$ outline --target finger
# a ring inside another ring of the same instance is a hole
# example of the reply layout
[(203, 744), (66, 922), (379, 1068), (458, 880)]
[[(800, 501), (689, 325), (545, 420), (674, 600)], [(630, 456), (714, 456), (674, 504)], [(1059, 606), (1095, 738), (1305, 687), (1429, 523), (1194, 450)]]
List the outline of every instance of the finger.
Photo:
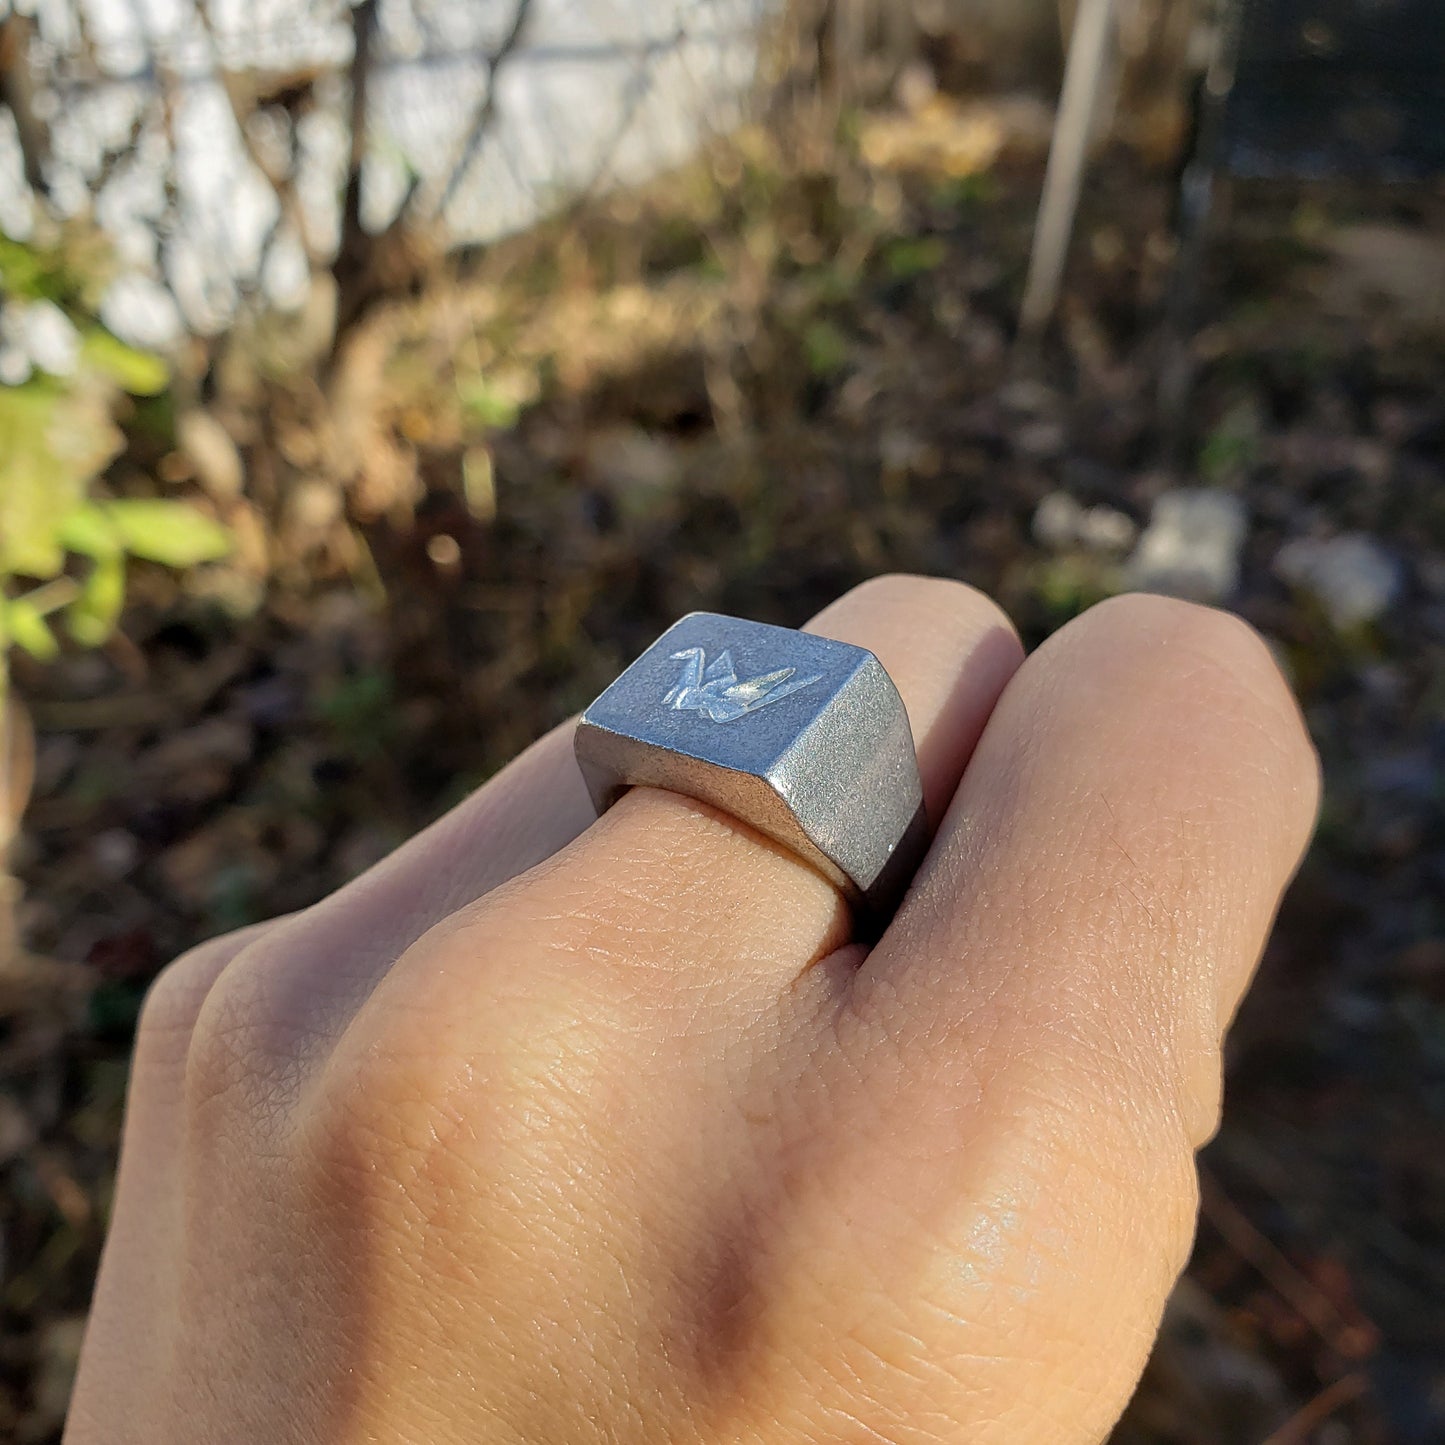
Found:
[[(275, 955), (313, 961), (334, 983), (345, 974), (361, 980), (375, 977), (413, 941), (450, 912), (540, 862), (577, 836), (595, 816), (573, 757), (570, 722), (554, 729), (442, 818), (334, 894), (309, 909), (207, 941), (170, 964), (152, 985), (140, 1020), (130, 1083), (132, 1118), (146, 1121), (147, 1136), (129, 1142), (139, 1125), (127, 1123), (128, 1156), (152, 1160), (158, 1188), (177, 1146), (172, 1123), (182, 1102), (175, 1082), (184, 1065), (196, 1020), (217, 981), (243, 953), (264, 940)], [(287, 975), (298, 997), (319, 993), (307, 968), (275, 969), (281, 988)]]
[[(630, 792), (562, 857), (538, 894), (544, 906), (565, 893), (569, 917), (591, 958), (613, 955), (627, 967), (714, 968), (739, 980), (750, 973), (766, 979), (770, 997), (780, 974), (791, 975), (848, 937), (849, 915), (831, 885), (810, 867), (742, 822), (687, 798), (640, 787)], [(1003, 686), (1022, 658), (1016, 635), (994, 602), (961, 583), (912, 577), (887, 577), (857, 588), (821, 614), (809, 628), (875, 652), (898, 688), (910, 718), (929, 804), (941, 812)]]
[[(446, 944), (401, 961), (364, 1005), (375, 1014), (407, 999), (427, 999), (426, 1016), (466, 1021), (490, 1006), (499, 983), (471, 959), (527, 955), (529, 986), (552, 991), (570, 1012), (596, 1007), (599, 986), (631, 996), (636, 1009), (663, 1013), (655, 1025), (668, 1034), (707, 1027), (704, 1017), (678, 1020), (708, 990), (718, 1005), (777, 1013), (778, 986), (847, 940), (850, 915), (830, 882), (796, 857), (737, 820), (686, 797), (635, 787), (566, 850), (506, 890), (493, 893), (439, 925)], [(1016, 635), (996, 605), (972, 588), (948, 581), (893, 576), (864, 584), (828, 609), (813, 624), (838, 640), (873, 646), (898, 687), (910, 717), (920, 758), (935, 800), (950, 793), (1000, 691), (1022, 657)], [(658, 986), (663, 973), (683, 976), (685, 987)], [(561, 975), (552, 988), (546, 970)]]
[[(888, 1240), (889, 1258), (870, 1261), (899, 1282), (896, 1291), (953, 1322), (955, 1407), (977, 1424), (966, 1437), (979, 1442), (1094, 1441), (1125, 1404), (1192, 1234), (1196, 1199), (1192, 1152), (1213, 1129), (1219, 1091), (1219, 1038), (1259, 955), (1280, 895), (1308, 839), (1317, 801), (1317, 768), (1297, 711), (1264, 645), (1234, 618), (1182, 604), (1137, 596), (1102, 605), (1060, 632), (1020, 669), (994, 711), (912, 895), (890, 933), (871, 954), (823, 1035), (842, 1042), (825, 1110), (851, 1122), (847, 1144), (818, 1172), (820, 1191), (869, 1224), (864, 1241)], [(1070, 1419), (1049, 1418), (1046, 1402), (1069, 1401)], [(899, 1326), (874, 1313), (880, 1335)]]
[[(444, 918), (546, 860), (584, 832), (597, 817), (573, 755), (571, 719), (543, 737), (476, 792), (359, 877), (292, 921), (286, 946), (344, 955), (357, 978), (371, 978)], [(918, 736), (919, 763), (930, 817), (940, 817), (962, 766), (962, 754), (982, 728), (977, 708), (998, 692), (987, 680), (962, 686), (944, 668), (932, 677), (919, 677), (912, 689), (911, 719), (934, 719)], [(905, 615), (893, 599), (900, 581), (921, 596), (931, 584), (912, 588), (913, 579), (883, 578), (862, 586), (820, 612), (806, 629), (868, 648), (883, 658), (898, 658), (914, 646), (916, 628), (923, 626), (925, 644), (940, 652), (948, 649), (951, 608), (941, 604), (918, 619)], [(981, 616), (998, 620), (996, 633), (980, 639), (980, 666), (1006, 675), (1021, 659), (1012, 629), (993, 606), (974, 593)], [(943, 595), (957, 584), (931, 583)]]
[(376, 870), (390, 888), (404, 893), (421, 929), (548, 858), (587, 828), (596, 816), (573, 755), (571, 719), (545, 735), (500, 772), (496, 777), (382, 862)]
[[(948, 1003), (971, 1013), (981, 991), (1012, 1008), (1037, 995), (1046, 1010), (1089, 1004), (1087, 1018), (1152, 1051), (1160, 1035), (1132, 1028), (1141, 1016), (1168, 1026), (1186, 1058), (1208, 1057), (1246, 986), (1280, 897), (1312, 830), (1318, 798), (1318, 766), (1297, 708), (1267, 648), (1245, 624), (1227, 614), (1154, 597), (1130, 596), (1099, 606), (1057, 635), (1028, 662), (1005, 694), (956, 796), (906, 915), (856, 983), (860, 1001), (879, 985), (906, 1010)], [(1215, 1083), (1211, 1070), (1191, 1097), (1203, 1119), (1213, 1118)]]

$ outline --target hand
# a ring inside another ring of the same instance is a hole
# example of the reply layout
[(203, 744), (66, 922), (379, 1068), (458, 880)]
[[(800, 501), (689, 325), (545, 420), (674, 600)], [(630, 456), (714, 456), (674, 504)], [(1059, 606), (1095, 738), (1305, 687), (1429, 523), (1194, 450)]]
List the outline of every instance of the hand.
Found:
[(825, 880), (739, 823), (673, 795), (637, 789), (594, 824), (562, 728), (453, 813), (334, 897), (293, 917), (202, 946), (162, 975), (141, 1020), (116, 1206), (67, 1434), (70, 1445), (527, 1442), (965, 1442), (969, 1445), (1082, 1445), (1100, 1440), (1125, 1405), (1194, 1232), (1194, 1152), (1216, 1125), (1221, 1040), (1315, 817), (1318, 772), (1296, 708), (1263, 644), (1234, 618), (1143, 596), (1109, 601), (1066, 627), (1027, 661), (998, 609), (957, 583), (891, 578), (860, 587), (815, 619), (814, 630), (875, 650), (899, 685), (913, 722), (936, 840), (898, 917), (871, 953), (850, 940), (848, 913)]

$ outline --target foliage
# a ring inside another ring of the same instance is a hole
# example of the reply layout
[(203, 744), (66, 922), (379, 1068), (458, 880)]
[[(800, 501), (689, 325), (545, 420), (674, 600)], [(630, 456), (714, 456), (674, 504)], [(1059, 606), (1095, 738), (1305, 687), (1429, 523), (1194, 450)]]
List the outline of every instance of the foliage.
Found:
[(809, 323), (803, 334), (803, 346), (809, 371), (814, 377), (825, 378), (834, 376), (846, 368), (849, 354), (849, 343), (847, 335), (838, 324), (823, 316)]
[(899, 281), (908, 280), (936, 269), (945, 261), (947, 253), (946, 243), (939, 237), (928, 236), (916, 238), (904, 238), (891, 242), (884, 250), (884, 261), (889, 277)]
[(465, 416), (483, 430), (506, 430), (515, 425), (521, 412), (523, 403), (509, 391), (487, 378), (480, 375), (458, 379), (458, 393)]
[(24, 242), (0, 234), (0, 287), (8, 297), (51, 301), (73, 316), (94, 316), (115, 271), (110, 241), (94, 228), (74, 223), (55, 228), (36, 242)]
[[(96, 275), (104, 269), (104, 251), (63, 235), (48, 246), (33, 246), (0, 237), (0, 279), (7, 311), (23, 316), (26, 307), (50, 307), (74, 331), (74, 353), (67, 371), (46, 370), (42, 358), (20, 355), (30, 374), (21, 383), (0, 388), (0, 639), (0, 669), (8, 647), (16, 645), (42, 661), (55, 656), (59, 646), (49, 618), (62, 612), (69, 635), (81, 646), (101, 645), (113, 631), (124, 600), (126, 557), (137, 557), (178, 568), (224, 556), (231, 544), (225, 528), (181, 501), (91, 499), (92, 485), (124, 445), (117, 419), (129, 396), (153, 396), (165, 391), (170, 375), (162, 358), (127, 345), (96, 319)], [(87, 560), (80, 576), (70, 575), (71, 557)]]

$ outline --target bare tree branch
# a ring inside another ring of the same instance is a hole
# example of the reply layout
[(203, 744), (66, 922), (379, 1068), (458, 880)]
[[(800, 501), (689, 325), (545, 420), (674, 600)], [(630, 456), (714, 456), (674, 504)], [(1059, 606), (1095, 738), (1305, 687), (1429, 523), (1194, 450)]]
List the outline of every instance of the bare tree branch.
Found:
[[(259, 88), (254, 73), (243, 76), (225, 67), (219, 38), (215, 30), (207, 0), (194, 0), (196, 14), (207, 37), (216, 74), (224, 92), (235, 123), (239, 139), (247, 157), (272, 188), (278, 207), (276, 219), (262, 242), (256, 269), (256, 284), (260, 281), (275, 242), (287, 222), (293, 228), (309, 261), (314, 263), (316, 258), (314, 245), (296, 187), (296, 160), (293, 148), (289, 170), (281, 174), (276, 173), (252, 135), (248, 123), (260, 104)], [(286, 80), (297, 94), (308, 94), (315, 75), (306, 72)]]
[(39, 197), (46, 194), (45, 164), (49, 156), (49, 141), (47, 128), (37, 115), (34, 106), (37, 88), (29, 63), (29, 49), (35, 23), (31, 17), (12, 13), (0, 23), (0, 101), (11, 111), (16, 126), (26, 182)]
[(438, 208), (439, 214), (444, 214), (474, 162), (496, 115), (498, 100), (498, 80), (500, 71), (521, 44), (530, 15), (532, 0), (517, 0), (511, 25), (496, 47), (485, 59), (487, 74), (486, 92), (473, 114), (466, 136), (442, 193)]
[(136, 114), (125, 139), (117, 146), (109, 148), (104, 152), (94, 174), (89, 181), (89, 188), (92, 198), (98, 198), (120, 167), (128, 161), (134, 158), (148, 118), (147, 109), (139, 109)]
[(162, 169), (162, 210), (152, 219), (157, 243), (156, 257), (159, 275), (182, 317), (189, 317), (176, 260), (176, 242), (182, 231), (180, 185), (177, 173), (176, 118), (180, 103), (180, 82), (173, 67), (158, 59), (158, 45), (143, 0), (125, 0), (132, 22), (152, 66), (155, 86), (154, 111), (165, 139), (164, 159)]
[(360, 217), (362, 172), (368, 144), (368, 87), (377, 22), (377, 0), (359, 0), (352, 13), (353, 51), (350, 69), (350, 148), (347, 181), (342, 210), (338, 261), (363, 249), (365, 239)]
[(375, 70), (378, 32), (377, 0), (360, 0), (353, 11), (354, 44), (351, 71), (350, 151), (347, 183), (342, 209), (340, 244), (331, 270), (336, 284), (335, 327), (328, 372), (337, 366), (348, 338), (382, 301), (416, 285), (436, 258), (431, 238), (421, 226), (413, 225), (410, 208), (420, 180), (414, 176), (401, 204), (388, 225), (377, 234), (368, 233), (361, 221), (362, 174), (369, 147), (368, 82)]
[(350, 70), (349, 154), (346, 185), (342, 204), (338, 248), (331, 268), (336, 287), (336, 320), (333, 341), (333, 361), (345, 334), (366, 309), (366, 296), (373, 249), (372, 238), (367, 235), (361, 222), (362, 174), (368, 146), (368, 86), (377, 26), (377, 0), (359, 0), (352, 12), (353, 48)]

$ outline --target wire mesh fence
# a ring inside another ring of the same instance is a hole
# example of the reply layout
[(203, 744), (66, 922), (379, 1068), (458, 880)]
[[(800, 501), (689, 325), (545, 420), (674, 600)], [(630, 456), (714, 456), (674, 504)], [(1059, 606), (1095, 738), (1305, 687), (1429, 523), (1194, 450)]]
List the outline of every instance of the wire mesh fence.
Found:
[(762, 36), (774, 10), (766, 0), (497, 0), (479, 5), (453, 0), (312, 0), (306, 5), (185, 0), (39, 0), (32, 10), (3, 14), (5, 106), (0, 111), (0, 228), (25, 235), (38, 215), (92, 218), (115, 238), (129, 274), (107, 300), (114, 324), (144, 340), (223, 327), (248, 295), (282, 303), (299, 300), (316, 268), (351, 264), (382, 235), (424, 231), (439, 245), (490, 240), (590, 191), (655, 172), (685, 156), (710, 131), (737, 124), (753, 88)]
[[(37, 214), (92, 219), (116, 240), (126, 271), (106, 296), (106, 321), (146, 344), (221, 331), (248, 301), (298, 306), (319, 274), (332, 273), (341, 289), (377, 267), (378, 245), (397, 253), (492, 241), (580, 197), (654, 174), (683, 159), (710, 133), (732, 130), (751, 109), (807, 102), (826, 122), (887, 91), (916, 57), (940, 80), (992, 70), (996, 79), (1031, 67), (1046, 89), (1076, 7), (1067, 0), (410, 0), (13, 0), (0, 6), (0, 231), (24, 237)], [(1177, 90), (1177, 56), (1208, 0), (1120, 0), (1113, 53), (1146, 74), (1151, 51), (1172, 56), (1165, 88)], [(1108, 128), (1107, 115), (1090, 124), (1091, 136)], [(342, 323), (356, 301), (338, 298)]]

